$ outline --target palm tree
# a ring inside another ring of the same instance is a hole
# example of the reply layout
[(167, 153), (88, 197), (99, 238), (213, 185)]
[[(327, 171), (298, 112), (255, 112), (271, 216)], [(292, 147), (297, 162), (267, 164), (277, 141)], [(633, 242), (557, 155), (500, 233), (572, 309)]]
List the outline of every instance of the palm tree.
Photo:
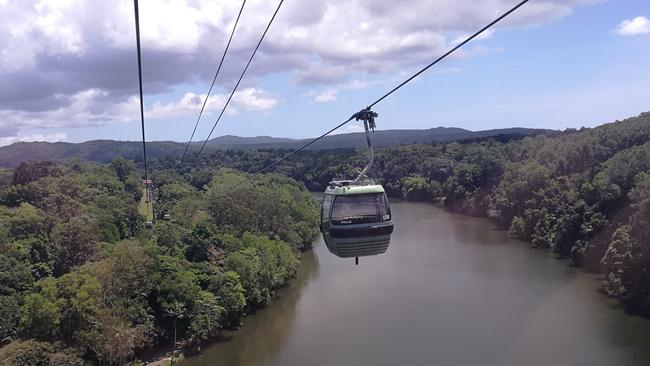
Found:
[(171, 358), (170, 365), (173, 365), (177, 341), (177, 320), (185, 317), (185, 305), (179, 302), (173, 302), (170, 307), (165, 310), (165, 313), (169, 316), (174, 318), (174, 337), (172, 353)]

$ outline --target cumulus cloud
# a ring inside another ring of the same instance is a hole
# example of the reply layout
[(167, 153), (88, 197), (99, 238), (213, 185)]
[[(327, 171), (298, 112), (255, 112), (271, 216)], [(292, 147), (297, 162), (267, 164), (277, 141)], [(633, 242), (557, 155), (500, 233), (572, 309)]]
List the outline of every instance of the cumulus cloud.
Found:
[(325, 89), (318, 92), (312, 92), (308, 95), (313, 97), (312, 102), (321, 103), (330, 102), (336, 100), (340, 92), (348, 90), (357, 90), (362, 89), (373, 86), (394, 82), (394, 79), (387, 79), (367, 81), (363, 80), (356, 80), (356, 79), (349, 82), (339, 84), (327, 87)]
[[(36, 126), (45, 128), (90, 126), (136, 120), (137, 108), (134, 97), (137, 92), (132, 2), (128, 0), (105, 1), (95, 0), (0, 0), (0, 93), (0, 127), (30, 128)], [(276, 106), (279, 99), (265, 94), (255, 86), (260, 78), (273, 73), (289, 73), (297, 85), (326, 88), (317, 101), (333, 100), (342, 88), (341, 84), (358, 73), (372, 74), (397, 73), (420, 64), (445, 50), (460, 37), (477, 29), (514, 4), (513, 0), (480, 0), (469, 2), (442, 0), (402, 0), (398, 7), (393, 0), (352, 1), (301, 0), (286, 2), (263, 44), (244, 82), (246, 89), (236, 95), (234, 110), (264, 110)], [(241, 3), (227, 0), (144, 0), (140, 2), (145, 92), (150, 96), (164, 94), (181, 85), (209, 83)], [(277, 0), (261, 0), (247, 3), (230, 51), (218, 83), (228, 89), (238, 75), (277, 4)], [(577, 6), (594, 0), (537, 0), (525, 6), (499, 27), (516, 27), (536, 25), (568, 15)], [(158, 104), (149, 108), (154, 117), (173, 114), (168, 105)], [(485, 47), (475, 45), (456, 57), (471, 57), (489, 52)], [(195, 110), (196, 94), (176, 103), (181, 110)], [(215, 105), (222, 101), (215, 95)]]
[(634, 36), (639, 35), (646, 34), (650, 33), (650, 19), (643, 16), (639, 16), (629, 20), (625, 20), (621, 22), (615, 32), (620, 35), (625, 36)]
[(342, 134), (365, 132), (362, 122), (358, 122), (354, 121), (333, 132), (332, 135)]
[(65, 133), (52, 133), (50, 134), (24, 134), (13, 136), (0, 137), (0, 146), (4, 146), (12, 144), (18, 142), (30, 142), (34, 141), (43, 142), (59, 142), (65, 140), (67, 136)]
[(99, 126), (115, 123), (133, 121), (137, 120), (139, 109), (139, 103), (135, 96), (116, 98), (106, 91), (98, 89), (87, 89), (69, 96), (65, 96), (57, 94), (52, 97), (56, 99), (65, 99), (67, 103), (54, 109), (41, 111), (17, 110), (13, 109), (7, 110), (0, 110), (0, 133), (5, 129), (32, 128), (51, 128), (74, 127)]
[[(153, 107), (145, 113), (148, 118), (166, 118), (191, 114), (198, 114), (202, 106), (207, 94), (198, 95), (194, 93), (188, 92), (178, 101), (170, 103), (154, 103)], [(241, 109), (251, 111), (259, 111), (271, 109), (278, 103), (278, 99), (268, 92), (250, 87), (252, 88), (246, 88), (235, 93), (226, 112), (231, 114), (235, 114)], [(207, 102), (203, 114), (207, 116), (220, 111), (227, 100), (228, 95), (221, 94), (211, 95)]]
[(316, 95), (313, 101), (319, 103), (323, 103), (327, 102), (334, 101), (337, 99), (337, 95), (339, 91), (332, 88), (327, 88)]

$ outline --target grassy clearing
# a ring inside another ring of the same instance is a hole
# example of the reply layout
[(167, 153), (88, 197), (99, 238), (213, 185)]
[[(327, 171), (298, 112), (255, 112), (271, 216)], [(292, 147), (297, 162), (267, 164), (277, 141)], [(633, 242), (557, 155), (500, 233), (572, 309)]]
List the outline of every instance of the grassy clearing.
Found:
[(148, 222), (152, 222), (153, 220), (153, 209), (152, 204), (151, 202), (147, 202), (146, 190), (144, 188), (142, 191), (143, 193), (140, 201), (138, 206), (138, 210), (141, 215), (145, 216)]

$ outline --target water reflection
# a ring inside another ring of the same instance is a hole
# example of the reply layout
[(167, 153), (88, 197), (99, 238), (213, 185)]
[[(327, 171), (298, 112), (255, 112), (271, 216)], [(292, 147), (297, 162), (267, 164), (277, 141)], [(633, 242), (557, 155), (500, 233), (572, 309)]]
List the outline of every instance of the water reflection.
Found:
[(305, 285), (310, 282), (318, 279), (319, 272), (318, 261), (312, 250), (303, 254), (301, 261), (301, 266), (296, 278), (288, 287), (280, 290), (277, 297), (269, 308), (260, 310), (244, 319), (244, 325), (241, 330), (228, 340), (211, 345), (199, 355), (182, 361), (179, 365), (256, 365), (264, 364), (271, 357), (279, 352), (286, 340), (296, 319), (296, 306)]
[(202, 356), (184, 361), (184, 365), (272, 366), (391, 365), (650, 365), (650, 320), (627, 316), (597, 292), (596, 278), (555, 259), (548, 251), (531, 249), (528, 244), (511, 240), (504, 232), (495, 230), (487, 220), (450, 214), (431, 205), (393, 202), (395, 230), (388, 252), (381, 256), (362, 258), (359, 266), (330, 254), (321, 241), (314, 251), (305, 255), (298, 281), (280, 293), (280, 297), (271, 307), (247, 318), (241, 332), (230, 341), (213, 345)]

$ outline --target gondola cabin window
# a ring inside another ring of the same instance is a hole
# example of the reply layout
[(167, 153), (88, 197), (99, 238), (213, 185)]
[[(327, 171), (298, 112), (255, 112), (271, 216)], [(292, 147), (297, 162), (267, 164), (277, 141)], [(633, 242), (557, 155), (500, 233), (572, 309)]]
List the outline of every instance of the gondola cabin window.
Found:
[(324, 223), (330, 219), (330, 212), (332, 204), (334, 197), (331, 195), (326, 194), (323, 199), (322, 201), (321, 210), (321, 219), (322, 223)]
[(370, 222), (381, 222), (390, 220), (390, 209), (386, 197), (384, 193), (368, 193), (370, 194), (347, 195), (337, 196), (334, 202), (331, 217), (334, 224), (352, 224)]

